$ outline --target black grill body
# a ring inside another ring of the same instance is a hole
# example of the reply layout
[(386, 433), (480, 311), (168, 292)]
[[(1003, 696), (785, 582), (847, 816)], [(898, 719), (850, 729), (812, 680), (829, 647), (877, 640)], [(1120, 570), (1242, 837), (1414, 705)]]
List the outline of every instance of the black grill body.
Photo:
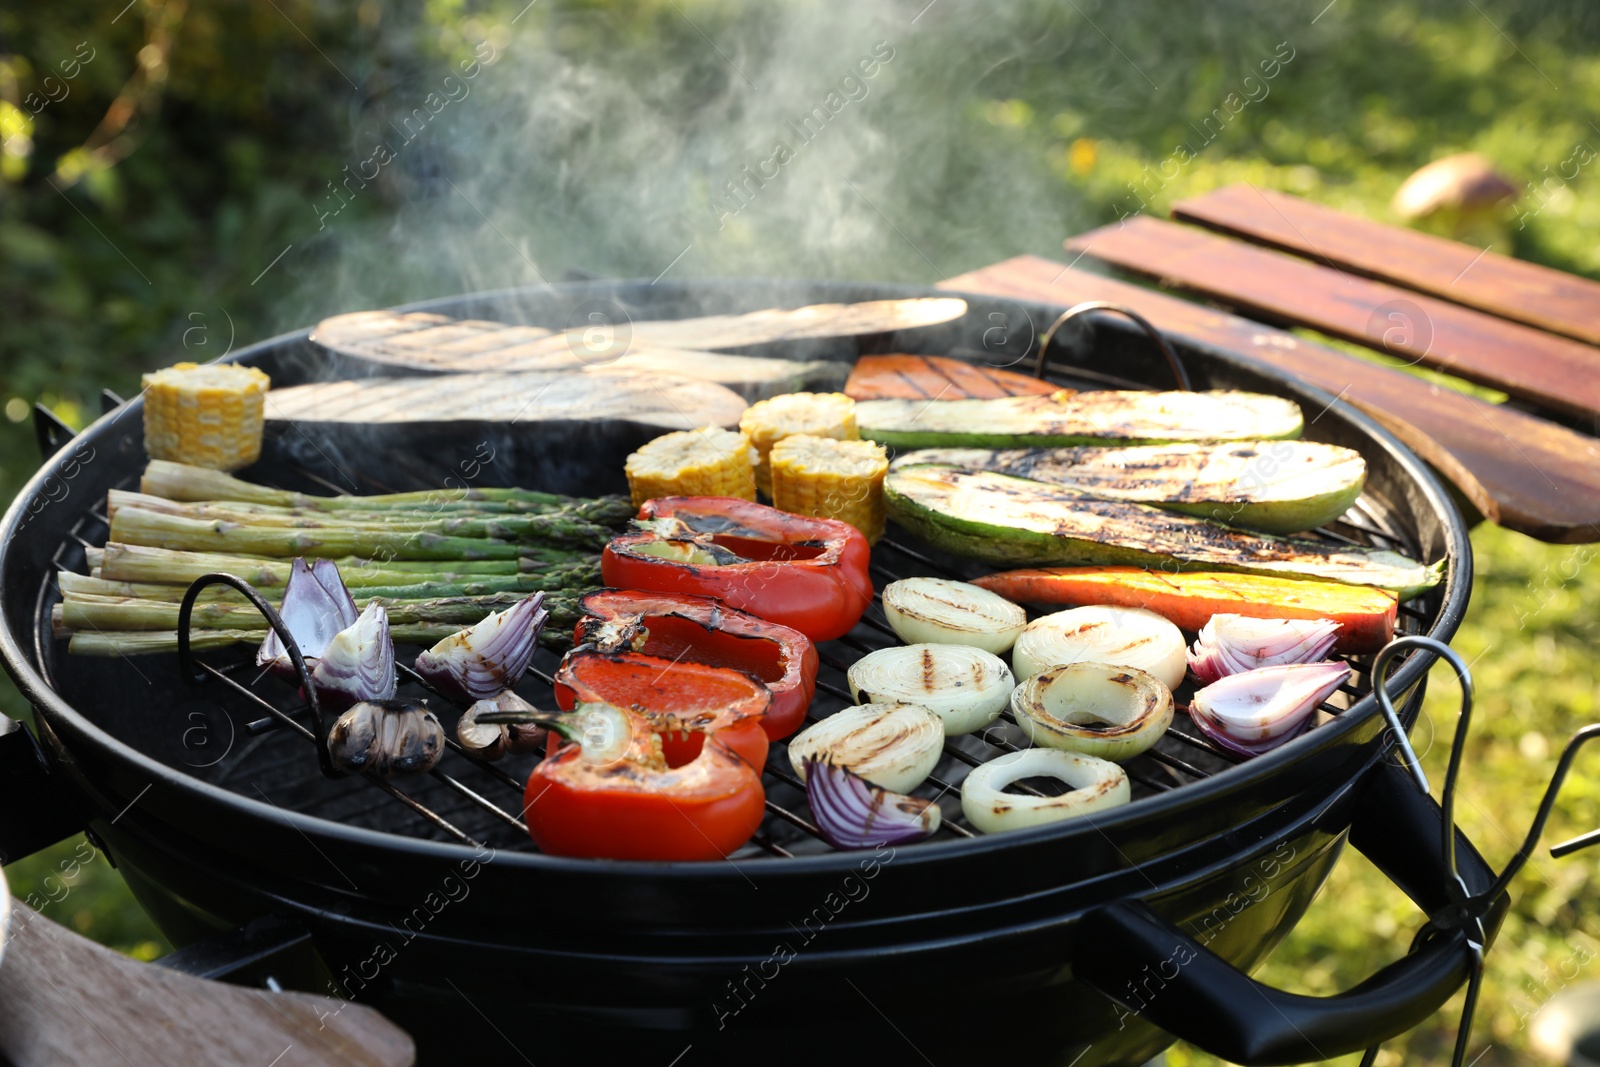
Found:
[[(1020, 1063), (1140, 1064), (1171, 1041), (1173, 1031), (1249, 1062), (1294, 1062), (1293, 1036), (1234, 1032), (1238, 1020), (1170, 1017), (1185, 970), (1137, 980), (1079, 955), (1079, 940), (1116, 938), (1113, 908), (1139, 903), (1226, 961), (1247, 972), (1294, 926), (1350, 835), (1430, 912), (1446, 901), (1436, 807), (1397, 776), (1363, 660), (1331, 720), (1289, 746), (1235, 768), (1202, 745), (1170, 740), (1135, 765), (1137, 803), (1102, 816), (989, 839), (960, 833), (954, 790), (942, 799), (955, 831), (881, 855), (833, 853), (804, 830), (805, 805), (775, 744), (768, 797), (793, 818), (770, 817), (756, 843), (723, 864), (645, 865), (542, 857), (515, 829), (449, 787), (427, 779), (404, 788), (460, 832), (454, 835), (356, 779), (325, 780), (308, 745), (288, 729), (251, 733), (262, 712), (219, 676), (196, 688), (182, 681), (174, 658), (71, 660), (48, 630), (55, 567), (83, 570), (82, 544), (104, 541), (94, 512), (109, 488), (131, 486), (144, 463), (137, 401), (109, 414), (51, 458), (7, 514), (0, 563), (4, 592), (0, 653), (36, 709), (50, 780), (105, 844), (163, 930), (180, 946), (267, 914), (288, 917), (309, 929), (317, 955), (301, 984), (375, 1003), (416, 1035), (427, 1062), (589, 1062), (625, 1049), (665, 1063), (692, 1046), (684, 1061), (903, 1062), (1008, 1058)], [(435, 487), (486, 442), (495, 454), (478, 481), (585, 494), (623, 490), (622, 458), (660, 428), (580, 421), (531, 425), (447, 424), (361, 431), (302, 426), (272, 438), (252, 478), (307, 491), (360, 478), (359, 492)], [(1449, 640), (1467, 604), (1471, 564), (1465, 526), (1446, 492), (1420, 462), (1370, 419), (1330, 396), (1230, 354), (1178, 345), (1196, 388), (1239, 388), (1291, 396), (1307, 411), (1307, 437), (1360, 449), (1370, 466), (1359, 523), (1342, 534), (1449, 562), (1445, 584), (1406, 607), (1401, 629)], [(420, 305), (446, 314), (563, 326), (588, 306), (637, 320), (924, 294), (923, 290), (843, 283), (596, 283), (486, 294)], [(850, 359), (867, 350), (953, 354), (1018, 369), (1056, 309), (975, 297), (964, 320), (897, 336), (769, 345), (762, 355)], [(1064, 383), (1168, 383), (1163, 357), (1134, 329), (1110, 319), (1056, 341), (1050, 371)], [(1388, 991), (1389, 1012), (1294, 1026), (1319, 1053), (1339, 1032), (1351, 1048), (1430, 1012), (1465, 978), (1465, 962), (1436, 947), (1430, 971)], [(284, 385), (380, 370), (326, 354), (300, 332), (239, 352)], [(894, 533), (875, 557), (875, 578), (972, 569)], [(866, 624), (825, 653), (819, 714), (841, 706), (842, 666), (890, 639)], [(1402, 662), (1389, 684), (1410, 724), (1432, 656), (1419, 650)], [(515, 813), (518, 800), (504, 783), (462, 765), (458, 778)], [(950, 783), (988, 742), (969, 738), (934, 773)], [(242, 685), (243, 650), (201, 655)], [(1469, 845), (1461, 844), (1469, 889), (1492, 881)], [(295, 703), (287, 687), (267, 679), (251, 690), (282, 708)], [(215, 762), (192, 742), (198, 722), (227, 754)], [(548, 688), (525, 682), (529, 698), (549, 706)]]

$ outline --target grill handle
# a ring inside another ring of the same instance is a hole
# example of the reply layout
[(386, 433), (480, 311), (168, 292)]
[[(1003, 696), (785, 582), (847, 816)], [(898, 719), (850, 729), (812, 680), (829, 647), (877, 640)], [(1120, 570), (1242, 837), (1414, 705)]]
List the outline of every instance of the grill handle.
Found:
[[(1095, 910), (1084, 917), (1074, 958), (1074, 975), (1152, 1024), (1215, 1055), (1247, 1067), (1314, 1062), (1359, 1051), (1404, 1032), (1424, 1021), (1469, 979), (1510, 904), (1507, 895), (1496, 895), (1481, 916), (1460, 915), (1444, 849), (1442, 808), (1415, 786), (1401, 765), (1385, 762), (1374, 768), (1359, 790), (1350, 840), (1433, 919), (1412, 952), (1346, 992), (1322, 998), (1289, 993), (1256, 982), (1139, 900), (1121, 901)], [(1455, 834), (1455, 853), (1461, 879), (1470, 894), (1482, 894), (1496, 883), (1496, 874), (1460, 832)], [(1127, 991), (1147, 988), (1152, 975), (1165, 983), (1140, 1003), (1129, 1003)]]
[[(37, 740), (22, 722), (0, 714), (0, 814), (0, 864), (8, 864), (87, 829), (87, 819), (76, 797), (63, 787), (61, 776), (52, 774)], [(4, 882), (0, 879), (0, 892), (4, 892)]]
[(1138, 312), (1125, 305), (1103, 301), (1087, 301), (1075, 305), (1062, 312), (1045, 331), (1041, 338), (1034, 368), (1034, 376), (1043, 380), (1045, 375), (1047, 355), (1051, 344), (1060, 329), (1071, 320), (1091, 312), (1112, 312), (1128, 318), (1151, 338), (1161, 352), (1173, 376), (1176, 387), (1181, 391), (1193, 391), (1193, 385), (1185, 367), (1170, 342), (1151, 322)]

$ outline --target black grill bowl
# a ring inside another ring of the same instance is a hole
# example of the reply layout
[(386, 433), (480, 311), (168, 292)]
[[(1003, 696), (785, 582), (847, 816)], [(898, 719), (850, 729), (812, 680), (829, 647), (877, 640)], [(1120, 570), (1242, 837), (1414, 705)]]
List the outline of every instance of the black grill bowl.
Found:
[[(1139, 1064), (1180, 1034), (1247, 1063), (1323, 1058), (1418, 1023), (1465, 978), (1464, 956), (1445, 946), (1341, 1007), (1274, 1001), (1288, 1026), (1197, 1001), (1192, 975), (1234, 991), (1200, 962), (1162, 965), (1166, 932), (1144, 945), (1128, 929), (1157, 914), (1246, 972), (1299, 920), (1349, 835), (1429, 911), (1445, 902), (1437, 808), (1398, 775), (1371, 695), (1284, 749), (1093, 819), (989, 838), (940, 840), (872, 855), (805, 850), (790, 859), (750, 852), (723, 863), (654, 865), (548, 858), (492, 820), (478, 850), (454, 842), (361, 782), (323, 780), (310, 749), (284, 729), (254, 738), (243, 727), (258, 715), (216, 683), (185, 687), (173, 658), (74, 660), (48, 632), (55, 565), (84, 570), (78, 535), (96, 544), (105, 532), (93, 517), (108, 489), (133, 484), (145, 461), (137, 400), (106, 416), (51, 458), (6, 514), (0, 560), (5, 664), (36, 709), (50, 776), (107, 848), (161, 928), (180, 946), (263, 915), (288, 916), (311, 931), (320, 971), (300, 983), (374, 1003), (415, 1034), (427, 1062), (587, 1062), (635, 1053), (646, 1062), (900, 1061)], [(588, 494), (622, 489), (621, 458), (659, 429), (577, 422), (505, 428), (462, 424), (360, 435), (306, 426), (272, 439), (252, 476), (301, 489), (358, 475), (395, 488), (432, 488), (483, 440), (496, 450), (480, 481)], [(1178, 345), (1196, 388), (1241, 388), (1291, 396), (1307, 411), (1308, 437), (1358, 448), (1368, 460), (1367, 517), (1418, 554), (1448, 563), (1445, 584), (1412, 604), (1411, 629), (1448, 641), (1467, 606), (1471, 562), (1465, 527), (1449, 496), (1418, 459), (1366, 416), (1316, 389), (1229, 353)], [(932, 293), (877, 284), (727, 282), (595, 283), (475, 295), (418, 306), (448, 314), (563, 326), (596, 305), (637, 320)], [(763, 355), (849, 358), (863, 351), (923, 351), (1007, 364), (1021, 360), (1057, 308), (974, 297), (963, 321), (895, 336), (766, 346)], [(1168, 383), (1162, 356), (1132, 327), (1110, 319), (1060, 340), (1051, 352), (1061, 378)], [(283, 385), (377, 369), (326, 355), (299, 332), (238, 352)], [(1432, 655), (1418, 650), (1402, 661), (1389, 683), (1410, 723)], [(210, 764), (183, 736), (203, 722), (227, 757)], [(1463, 841), (1464, 872), (1472, 888), (1486, 872)], [(419, 795), (444, 810), (453, 797), (435, 788)], [(770, 794), (803, 812), (796, 792)], [(901, 574), (915, 561), (884, 552)]]

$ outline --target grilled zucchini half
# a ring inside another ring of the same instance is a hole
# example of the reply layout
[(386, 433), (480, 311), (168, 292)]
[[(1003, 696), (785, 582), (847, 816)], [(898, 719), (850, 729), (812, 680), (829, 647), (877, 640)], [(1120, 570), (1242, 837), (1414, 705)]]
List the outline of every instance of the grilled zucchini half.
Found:
[(1145, 503), (1239, 527), (1273, 533), (1292, 533), (1316, 528), (1341, 516), (1358, 498), (1365, 483), (1366, 465), (1360, 454), (1348, 448), (1316, 442), (1278, 440), (1217, 444), (1179, 444), (1099, 448), (995, 450), (977, 449), (922, 449), (900, 455), (893, 468), (932, 464), (999, 473), (1074, 488), (1103, 499)]
[(945, 466), (910, 466), (891, 471), (885, 481), (887, 507), (896, 521), (931, 544), (963, 556), (1005, 566), (1036, 564), (1123, 565), (1203, 571), (1242, 571), (1386, 588), (1405, 600), (1435, 586), (1442, 578), (1443, 562), (1427, 565), (1393, 552), (1304, 539), (1282, 538), (1236, 529), (1209, 521), (1132, 502), (1097, 499), (1079, 490), (985, 471), (967, 471)]
[(988, 448), (1043, 447), (1106, 444), (1149, 444), (1179, 442), (1219, 442), (1297, 438), (1304, 428), (1299, 405), (1284, 398), (1238, 391), (1172, 392), (1138, 391), (1098, 391), (1075, 393), (1064, 391), (1048, 395), (929, 401), (896, 399), (858, 402), (855, 413), (860, 436), (900, 449), (946, 446)]

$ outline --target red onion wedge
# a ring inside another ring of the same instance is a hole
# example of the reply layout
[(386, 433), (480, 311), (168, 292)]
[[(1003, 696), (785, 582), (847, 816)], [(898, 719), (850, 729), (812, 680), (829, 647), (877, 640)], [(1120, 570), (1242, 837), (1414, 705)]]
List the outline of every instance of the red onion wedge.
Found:
[(806, 762), (806, 786), (807, 798), (818, 828), (829, 844), (840, 850), (863, 849), (905, 844), (924, 839), (939, 830), (942, 814), (938, 805), (929, 800), (898, 794), (879, 788), (845, 768), (823, 758)]
[[(334, 636), (357, 621), (358, 610), (335, 565), (331, 560), (318, 560), (310, 568), (302, 557), (292, 561), (290, 575), (285, 585), (279, 613), (294, 639), (309, 667), (320, 657)], [(256, 664), (288, 680), (299, 680), (288, 653), (275, 631), (269, 630), (257, 654)]]
[(1209, 739), (1230, 752), (1248, 757), (1258, 755), (1282, 745), (1310, 727), (1320, 704), (1346, 681), (1351, 669), (1342, 662), (1271, 666), (1228, 676), (1196, 692), (1190, 706), (1190, 717)]
[(1261, 619), (1232, 614), (1218, 614), (1212, 616), (1199, 633), (1199, 638), (1188, 652), (1188, 666), (1202, 685), (1208, 685), (1224, 677), (1264, 667), (1313, 663), (1325, 660), (1335, 644), (1341, 624), (1329, 620)]
[(475, 625), (451, 635), (417, 656), (413, 666), (418, 674), (448, 698), (459, 701), (487, 700), (518, 683), (528, 668), (548, 613), (543, 608), (543, 595), (541, 591), (504, 610), (490, 615)]
[(374, 602), (347, 628), (335, 635), (311, 669), (311, 677), (319, 702), (329, 710), (342, 710), (360, 702), (393, 700), (396, 690), (395, 657), (385, 608)]

